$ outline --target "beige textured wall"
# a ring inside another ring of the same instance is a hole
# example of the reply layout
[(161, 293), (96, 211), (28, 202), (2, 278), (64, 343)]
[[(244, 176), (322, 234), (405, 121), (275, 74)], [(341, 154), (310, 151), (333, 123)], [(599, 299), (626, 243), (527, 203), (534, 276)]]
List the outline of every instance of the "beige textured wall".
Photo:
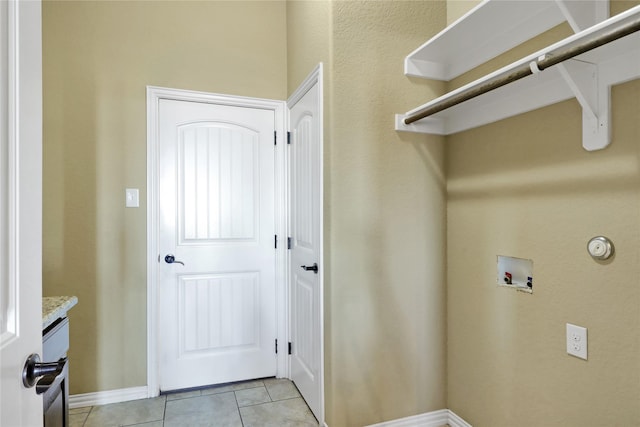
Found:
[(482, 1), (483, 0), (446, 0), (447, 6), (447, 25), (451, 24), (461, 17)]
[[(284, 2), (155, 2), (81, 1), (73, 2), (45, 1), (43, 7), (44, 99), (44, 295), (74, 294), (80, 302), (71, 312), (71, 394), (146, 385), (146, 85), (153, 85), (277, 99), (286, 98), (286, 6)], [(141, 205), (139, 209), (124, 209), (124, 187), (140, 187)]]
[[(286, 2), (287, 26), (287, 62), (288, 96), (293, 93), (312, 70), (316, 67), (319, 62), (323, 62), (324, 72), (324, 84), (325, 92), (324, 97), (325, 107), (331, 105), (329, 98), (332, 72), (331, 67), (332, 24), (331, 19), (334, 3), (330, 1), (304, 0), (292, 0)], [(325, 115), (329, 116), (330, 110), (326, 107)], [(329, 119), (325, 116), (325, 124), (330, 123)]]
[(445, 4), (436, 2), (340, 2), (335, 5), (333, 17), (332, 133), (330, 170), (331, 190), (330, 304), (332, 328), (332, 352), (327, 359), (332, 372), (329, 381), (333, 406), (332, 426), (356, 426), (441, 408), (444, 404), (444, 258), (445, 236), (444, 231), (443, 154), (441, 138), (396, 133), (392, 128), (393, 115), (411, 108), (442, 90), (440, 85), (411, 81), (402, 75), (403, 59), (408, 52), (443, 26)]
[[(326, 293), (326, 375), (327, 423), (331, 426), (359, 426), (445, 408), (445, 289), (444, 285), (445, 205), (442, 138), (393, 131), (393, 114), (408, 110), (443, 91), (443, 84), (403, 77), (403, 57), (445, 26), (445, 3), (400, 1), (368, 2), (331, 2), (328, 10), (314, 2), (293, 2), (288, 6), (289, 68), (289, 92), (293, 91), (299, 82), (319, 60), (330, 62), (324, 75), (329, 84), (325, 122), (325, 231)], [(316, 43), (328, 31), (330, 40)], [(316, 47), (307, 51), (301, 48), (306, 44)]]
[[(613, 144), (605, 150), (589, 153), (581, 148), (581, 110), (574, 99), (447, 138), (448, 293), (447, 406), (476, 427), (526, 426), (577, 426), (640, 425), (640, 408), (636, 402), (640, 393), (640, 287), (637, 280), (640, 275), (640, 154), (639, 150), (640, 80), (616, 86), (612, 93)], [(533, 259), (534, 293), (530, 295), (496, 287), (496, 258), (498, 254)], [(588, 327), (589, 361), (584, 361), (565, 354), (565, 323)], [(602, 264), (593, 261), (586, 252), (586, 241), (600, 233), (613, 239), (617, 251), (613, 261)], [(618, 2), (612, 5), (612, 14), (631, 6), (631, 2)], [(546, 37), (556, 38), (565, 29), (559, 28)]]

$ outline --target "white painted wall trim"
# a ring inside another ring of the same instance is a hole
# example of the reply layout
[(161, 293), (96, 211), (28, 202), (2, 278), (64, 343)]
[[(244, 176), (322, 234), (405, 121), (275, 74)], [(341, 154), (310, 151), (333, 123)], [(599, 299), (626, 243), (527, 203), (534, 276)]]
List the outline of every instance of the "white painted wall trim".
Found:
[(69, 406), (71, 409), (75, 408), (124, 402), (133, 400), (144, 399), (148, 397), (147, 386), (140, 386), (142, 387), (137, 387), (90, 393), (70, 395), (69, 400)]
[(448, 424), (451, 427), (473, 427), (449, 409), (445, 409), (394, 420), (367, 426), (370, 427), (441, 427)]
[[(275, 148), (275, 168), (276, 172), (275, 187), (275, 229), (278, 236), (285, 236), (287, 231), (286, 170), (285, 143), (286, 105), (284, 101), (236, 96), (186, 90), (147, 86), (147, 329), (147, 394), (143, 397), (156, 397), (160, 394), (158, 350), (158, 293), (157, 289), (158, 271), (159, 210), (158, 131), (159, 103), (161, 99), (198, 102), (270, 110), (274, 112), (275, 118), (274, 126), (278, 136), (278, 143)], [(276, 254), (276, 294), (277, 338), (279, 342), (288, 342), (288, 297), (286, 284), (287, 270), (287, 257), (285, 245), (279, 245)], [(289, 356), (280, 351), (276, 357), (277, 362), (276, 377), (287, 377), (289, 370)]]
[(471, 425), (452, 411), (448, 409), (449, 413), (449, 419), (448, 423), (450, 427), (472, 427)]

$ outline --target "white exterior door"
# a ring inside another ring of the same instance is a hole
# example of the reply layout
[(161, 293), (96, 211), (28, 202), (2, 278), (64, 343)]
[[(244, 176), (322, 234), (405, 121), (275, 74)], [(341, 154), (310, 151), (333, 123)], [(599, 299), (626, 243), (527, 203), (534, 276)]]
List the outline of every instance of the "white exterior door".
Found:
[(291, 296), (291, 377), (321, 425), (324, 420), (323, 385), (323, 351), (322, 256), (322, 93), (321, 78), (322, 68), (320, 65), (294, 94), (288, 104), (290, 111), (290, 219), (291, 235), (290, 272)]
[(39, 1), (0, 1), (0, 369), (0, 426), (42, 426), (42, 397), (36, 394), (35, 388), (24, 388), (21, 377), (26, 358), (32, 353), (41, 354), (42, 343), (41, 280), (42, 214), (42, 141), (41, 6)]
[(159, 248), (158, 293), (159, 388), (163, 391), (256, 378), (274, 376), (276, 372), (276, 357), (274, 345), (276, 337), (275, 270), (274, 134), (275, 118), (272, 110), (217, 104), (161, 99), (158, 112), (159, 170)]

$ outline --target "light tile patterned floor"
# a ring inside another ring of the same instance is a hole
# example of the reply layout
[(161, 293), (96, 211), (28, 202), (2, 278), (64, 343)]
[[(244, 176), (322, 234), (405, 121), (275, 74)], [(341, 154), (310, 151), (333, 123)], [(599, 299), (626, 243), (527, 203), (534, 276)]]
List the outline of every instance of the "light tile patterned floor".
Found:
[(289, 380), (271, 378), (217, 386), (200, 390), (168, 394), (155, 398), (98, 406), (70, 409), (70, 427), (108, 427), (115, 426), (174, 427), (295, 427), (318, 426), (317, 422), (293, 383)]

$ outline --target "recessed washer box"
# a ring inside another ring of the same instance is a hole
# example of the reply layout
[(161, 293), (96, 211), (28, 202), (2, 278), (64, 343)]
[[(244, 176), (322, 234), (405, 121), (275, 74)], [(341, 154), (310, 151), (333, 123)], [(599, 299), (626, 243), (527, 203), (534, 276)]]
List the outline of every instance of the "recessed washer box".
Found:
[(498, 255), (497, 258), (497, 284), (500, 286), (512, 288), (521, 291), (531, 293), (533, 292), (533, 261), (529, 259), (518, 258), (514, 257)]

